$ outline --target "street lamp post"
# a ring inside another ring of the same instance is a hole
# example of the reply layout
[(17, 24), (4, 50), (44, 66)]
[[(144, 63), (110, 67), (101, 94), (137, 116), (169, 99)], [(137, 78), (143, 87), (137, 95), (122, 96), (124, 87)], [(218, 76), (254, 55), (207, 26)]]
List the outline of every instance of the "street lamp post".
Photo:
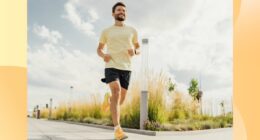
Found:
[(140, 129), (144, 129), (144, 124), (147, 119), (148, 121), (148, 40), (149, 39), (145, 38), (143, 39), (142, 40), (142, 54), (141, 52), (142, 58), (142, 64), (141, 68), (142, 80), (141, 88), (140, 105)]
[(70, 85), (70, 89), (69, 102), (69, 113), (71, 113), (72, 104), (72, 100), (71, 97), (72, 99), (73, 88), (75, 87), (71, 86)]
[(51, 119), (52, 115), (52, 98), (50, 98), (49, 113), (49, 117), (47, 118)]

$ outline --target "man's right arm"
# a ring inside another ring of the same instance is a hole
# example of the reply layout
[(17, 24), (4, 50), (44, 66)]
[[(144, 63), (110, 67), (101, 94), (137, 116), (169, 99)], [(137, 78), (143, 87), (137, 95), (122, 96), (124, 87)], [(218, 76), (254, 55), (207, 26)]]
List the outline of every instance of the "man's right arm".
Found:
[(104, 58), (104, 57), (105, 53), (104, 55), (103, 51), (105, 44), (99, 43), (97, 50), (97, 54), (101, 57)]
[(97, 54), (101, 57), (102, 57), (105, 62), (109, 62), (111, 58), (111, 56), (109, 55), (104, 53), (103, 51), (105, 44), (101, 43), (99, 43), (97, 50)]

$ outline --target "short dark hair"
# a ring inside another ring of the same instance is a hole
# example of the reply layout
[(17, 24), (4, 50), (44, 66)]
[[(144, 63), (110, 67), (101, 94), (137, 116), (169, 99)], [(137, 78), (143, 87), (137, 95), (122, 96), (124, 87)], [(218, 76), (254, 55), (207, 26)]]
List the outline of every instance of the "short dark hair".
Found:
[(112, 13), (114, 13), (117, 6), (121, 6), (126, 7), (126, 5), (122, 2), (117, 2), (112, 8)]

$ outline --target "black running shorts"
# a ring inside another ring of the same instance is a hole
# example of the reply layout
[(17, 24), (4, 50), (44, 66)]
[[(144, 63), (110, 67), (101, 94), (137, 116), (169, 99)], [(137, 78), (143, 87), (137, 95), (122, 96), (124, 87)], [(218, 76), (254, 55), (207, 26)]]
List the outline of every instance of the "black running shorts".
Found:
[(121, 70), (114, 68), (105, 68), (105, 82), (108, 83), (118, 80), (119, 80), (121, 87), (127, 90), (129, 85), (131, 73), (131, 71), (125, 70)]

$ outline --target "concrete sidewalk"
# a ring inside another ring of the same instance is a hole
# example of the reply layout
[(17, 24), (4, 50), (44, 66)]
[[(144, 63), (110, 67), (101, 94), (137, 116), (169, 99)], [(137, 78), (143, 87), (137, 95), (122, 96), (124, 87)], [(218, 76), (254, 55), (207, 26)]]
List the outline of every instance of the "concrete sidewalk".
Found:
[[(29, 118), (28, 121), (28, 139), (31, 140), (113, 140), (114, 138), (113, 134), (113, 130), (91, 127), (80, 125), (66, 123), (62, 122), (58, 122), (45, 120), (40, 120)], [(127, 133), (129, 140), (168, 140), (172, 139), (179, 140), (232, 140), (232, 131), (231, 127), (226, 129), (221, 129), (201, 131), (183, 132), (157, 132), (157, 136), (150, 136), (142, 135), (131, 133)]]

